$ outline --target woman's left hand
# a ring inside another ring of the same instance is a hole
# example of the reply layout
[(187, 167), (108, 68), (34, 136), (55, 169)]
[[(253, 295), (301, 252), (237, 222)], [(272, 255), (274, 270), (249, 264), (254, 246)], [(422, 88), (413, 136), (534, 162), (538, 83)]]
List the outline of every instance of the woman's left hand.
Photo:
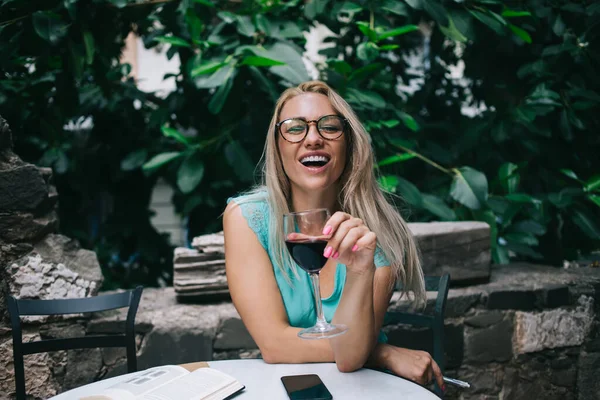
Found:
[(397, 347), (387, 344), (379, 344), (374, 352), (375, 362), (378, 367), (387, 369), (397, 375), (422, 385), (428, 385), (435, 380), (441, 389), (445, 392), (445, 386), (442, 373), (436, 362), (428, 352)]
[(362, 273), (374, 268), (374, 255), (377, 243), (377, 239), (376, 234), (365, 225), (361, 219), (352, 217), (351, 215), (343, 212), (336, 212), (328, 221), (323, 231), (323, 235), (332, 235), (328, 242), (323, 255), (328, 258), (333, 258), (346, 265), (349, 271), (357, 273)]

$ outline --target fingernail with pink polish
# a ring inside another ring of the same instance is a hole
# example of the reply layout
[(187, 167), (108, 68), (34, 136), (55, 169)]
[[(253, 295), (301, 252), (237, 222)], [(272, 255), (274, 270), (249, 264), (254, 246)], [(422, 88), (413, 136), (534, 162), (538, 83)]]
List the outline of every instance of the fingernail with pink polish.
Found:
[(334, 259), (337, 259), (339, 256), (339, 252), (335, 252), (335, 254), (333, 256)]
[(356, 243), (351, 250), (353, 251), (351, 252), (354, 252), (358, 250), (358, 246)]
[(325, 256), (323, 257), (329, 258), (332, 252), (333, 252), (333, 248), (330, 246), (328, 246), (325, 250), (323, 254)]
[(323, 230), (323, 234), (326, 235), (327, 235), (331, 232), (332, 228), (331, 226), (326, 226)]

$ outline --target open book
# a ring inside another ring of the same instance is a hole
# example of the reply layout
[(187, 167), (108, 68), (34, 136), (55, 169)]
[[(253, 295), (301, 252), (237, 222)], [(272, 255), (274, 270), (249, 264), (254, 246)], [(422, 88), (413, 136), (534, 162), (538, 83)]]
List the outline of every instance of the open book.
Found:
[(148, 369), (126, 380), (109, 387), (94, 395), (82, 397), (78, 400), (221, 400), (226, 399), (244, 389), (243, 385), (232, 377), (220, 371), (209, 368), (207, 363), (195, 363), (182, 366), (167, 365)]

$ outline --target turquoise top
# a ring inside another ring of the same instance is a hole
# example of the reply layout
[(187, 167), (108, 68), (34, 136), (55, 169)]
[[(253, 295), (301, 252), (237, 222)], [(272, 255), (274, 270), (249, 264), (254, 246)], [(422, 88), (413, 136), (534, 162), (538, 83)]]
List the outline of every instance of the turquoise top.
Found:
[[(312, 285), (308, 274), (295, 265), (299, 273), (295, 274), (288, 268), (283, 268), (289, 272), (289, 283), (285, 278), (280, 268), (276, 267), (276, 256), (268, 244), (269, 221), (271, 215), (269, 205), (265, 197), (258, 197), (252, 198), (246, 195), (228, 199), (228, 202), (232, 200), (240, 207), (241, 211), (249, 226), (255, 233), (258, 239), (270, 258), (275, 276), (288, 318), (290, 325), (294, 327), (307, 328), (313, 326), (316, 321), (316, 309), (312, 292)], [(344, 264), (338, 263), (335, 275), (334, 288), (332, 294), (326, 298), (322, 298), (324, 316), (327, 321), (331, 322), (341, 298), (346, 278), (346, 268)], [(374, 262), (377, 268), (390, 265), (382, 250), (378, 247), (375, 253)], [(387, 338), (384, 333), (380, 332), (378, 342), (386, 342)]]

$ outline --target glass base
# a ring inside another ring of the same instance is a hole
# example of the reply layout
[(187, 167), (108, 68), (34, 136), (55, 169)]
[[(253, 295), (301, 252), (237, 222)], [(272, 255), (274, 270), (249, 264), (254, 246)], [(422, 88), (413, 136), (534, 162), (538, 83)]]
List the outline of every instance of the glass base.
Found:
[(298, 334), (299, 337), (303, 339), (313, 340), (316, 339), (329, 339), (343, 334), (347, 332), (348, 328), (345, 324), (332, 324), (326, 323), (324, 324), (318, 324), (312, 327), (301, 330)]

